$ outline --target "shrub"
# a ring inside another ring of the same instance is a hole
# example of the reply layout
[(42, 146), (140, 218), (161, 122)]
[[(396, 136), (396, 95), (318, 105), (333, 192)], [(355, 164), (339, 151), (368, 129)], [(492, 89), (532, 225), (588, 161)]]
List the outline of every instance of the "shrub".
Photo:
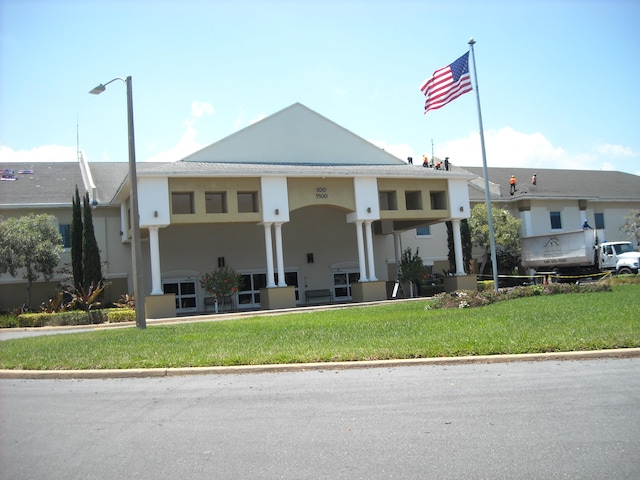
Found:
[(241, 289), (243, 282), (243, 276), (235, 272), (232, 268), (226, 266), (224, 267), (220, 267), (213, 272), (204, 274), (200, 280), (200, 285), (205, 292), (216, 297), (223, 297), (232, 295)]
[(47, 312), (39, 312), (23, 313), (19, 315), (9, 315), (11, 314), (0, 315), (0, 328), (30, 328), (35, 327), (58, 326), (91, 325), (105, 323), (118, 323), (135, 321), (135, 310), (126, 308), (113, 308), (105, 309), (91, 310), (87, 312), (80, 310), (75, 310), (51, 313)]
[(107, 319), (108, 323), (118, 323), (134, 321), (136, 320), (136, 314), (134, 309), (128, 308), (116, 308), (112, 309), (107, 309)]
[(19, 326), (19, 323), (17, 315), (9, 314), (4, 314), (0, 315), (0, 328), (14, 328)]
[(559, 294), (568, 293), (578, 293), (611, 291), (611, 287), (608, 283), (598, 282), (599, 283), (579, 284), (567, 284), (555, 283), (547, 285), (543, 285), (521, 286), (517, 287), (499, 289), (497, 293), (493, 289), (481, 291), (460, 291), (449, 293), (444, 293), (437, 295), (427, 304), (426, 309), (462, 308), (469, 308), (482, 306), (491, 304), (496, 302), (534, 296)]

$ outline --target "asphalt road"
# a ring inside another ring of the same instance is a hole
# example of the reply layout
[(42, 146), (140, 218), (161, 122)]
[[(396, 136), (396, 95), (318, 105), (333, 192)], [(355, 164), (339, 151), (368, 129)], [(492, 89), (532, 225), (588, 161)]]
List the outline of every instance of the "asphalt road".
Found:
[(178, 377), (75, 380), (0, 380), (0, 478), (8, 479), (351, 479), (635, 479), (640, 478), (640, 358), (578, 361), (559, 361), (307, 371), (235, 375), (202, 375)]

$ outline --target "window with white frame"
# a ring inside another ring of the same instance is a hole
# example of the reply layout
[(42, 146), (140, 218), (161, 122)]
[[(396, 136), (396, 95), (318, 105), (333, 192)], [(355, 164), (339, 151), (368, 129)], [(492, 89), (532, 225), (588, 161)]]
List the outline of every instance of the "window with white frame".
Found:
[(175, 304), (177, 313), (193, 312), (197, 311), (197, 299), (196, 278), (168, 278), (163, 280), (163, 292), (166, 294), (175, 294)]
[(555, 212), (550, 212), (550, 221), (551, 229), (553, 230), (557, 230), (562, 229), (561, 214), (559, 211), (553, 211)]
[(358, 282), (360, 277), (360, 273), (359, 269), (341, 269), (339, 270), (334, 270), (333, 275), (334, 282), (333, 291), (334, 299), (339, 300), (351, 300), (352, 298), (351, 288), (352, 284)]

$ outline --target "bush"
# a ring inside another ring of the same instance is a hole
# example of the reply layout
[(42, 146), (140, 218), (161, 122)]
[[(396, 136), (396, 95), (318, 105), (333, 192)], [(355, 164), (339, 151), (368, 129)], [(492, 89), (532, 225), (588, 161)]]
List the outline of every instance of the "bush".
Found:
[(477, 284), (478, 291), (482, 292), (492, 290), (494, 290), (494, 284), (493, 280), (485, 280), (483, 281), (478, 281)]
[(19, 323), (17, 315), (7, 314), (4, 314), (0, 315), (0, 328), (15, 328), (19, 326)]
[(134, 309), (126, 308), (115, 308), (111, 309), (107, 309), (107, 319), (108, 323), (118, 323), (134, 321), (136, 320), (136, 314)]
[(467, 308), (478, 307), (502, 301), (534, 296), (573, 293), (603, 292), (612, 290), (611, 285), (603, 282), (598, 283), (580, 284), (567, 284), (555, 283), (547, 285), (522, 286), (516, 287), (499, 289), (497, 293), (493, 289), (481, 291), (460, 291), (449, 293), (443, 293), (435, 296), (433, 300), (427, 304), (426, 309), (461, 308)]
[(135, 321), (135, 310), (123, 308), (114, 308), (112, 309), (105, 309), (91, 310), (87, 312), (80, 310), (67, 311), (54, 313), (39, 312), (33, 313), (24, 313), (17, 316), (11, 316), (7, 315), (0, 317), (0, 327), (11, 328), (19, 327), (26, 328), (34, 327), (88, 325), (107, 323), (117, 323)]

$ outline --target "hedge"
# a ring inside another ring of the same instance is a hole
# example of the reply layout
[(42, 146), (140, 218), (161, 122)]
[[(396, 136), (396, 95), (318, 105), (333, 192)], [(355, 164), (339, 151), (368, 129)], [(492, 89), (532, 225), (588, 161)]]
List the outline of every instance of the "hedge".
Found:
[(106, 323), (117, 323), (135, 321), (135, 310), (124, 308), (114, 308), (110, 309), (105, 309), (91, 310), (87, 312), (80, 310), (52, 313), (44, 313), (40, 312), (19, 314), (18, 316), (8, 315), (0, 317), (0, 327), (5, 328), (13, 328), (20, 327), (25, 328), (34, 327), (88, 325)]

